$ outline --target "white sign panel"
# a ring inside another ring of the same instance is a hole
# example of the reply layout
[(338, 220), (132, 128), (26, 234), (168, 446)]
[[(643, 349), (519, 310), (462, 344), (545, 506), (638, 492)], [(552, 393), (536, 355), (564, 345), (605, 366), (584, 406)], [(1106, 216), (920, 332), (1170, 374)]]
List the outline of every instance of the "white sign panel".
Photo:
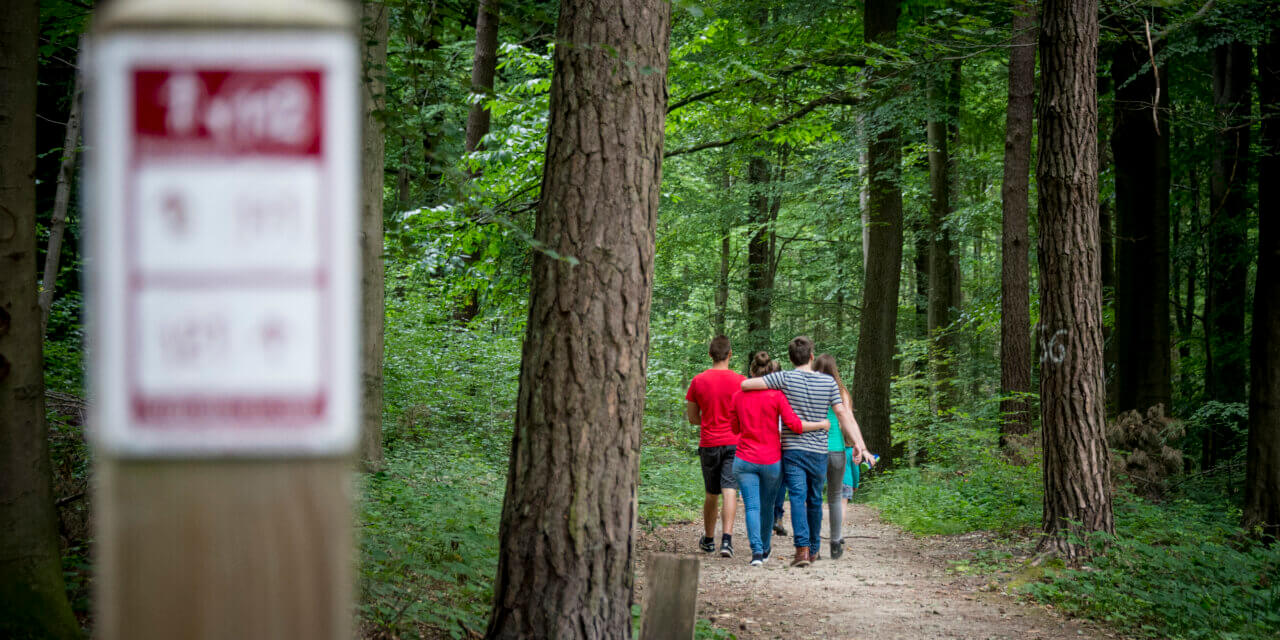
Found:
[(358, 65), (354, 37), (334, 32), (261, 32), (228, 33), (112, 34), (92, 43), (90, 75), (89, 184), (85, 202), (90, 234), (90, 285), (92, 428), (97, 446), (125, 456), (325, 455), (350, 453), (358, 437), (358, 357)]

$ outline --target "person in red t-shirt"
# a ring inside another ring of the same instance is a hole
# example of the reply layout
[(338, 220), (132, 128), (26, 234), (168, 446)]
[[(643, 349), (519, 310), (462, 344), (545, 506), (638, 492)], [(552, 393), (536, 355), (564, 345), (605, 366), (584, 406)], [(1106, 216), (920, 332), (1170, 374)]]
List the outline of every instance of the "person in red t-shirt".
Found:
[(700, 426), (699, 452), (706, 496), (704, 502), (704, 535), (698, 543), (703, 552), (715, 552), (714, 537), (719, 496), (724, 494), (724, 503), (721, 512), (722, 530), (721, 557), (733, 557), (732, 532), (736, 505), (737, 483), (732, 468), (738, 437), (731, 429), (728, 415), (732, 398), (740, 389), (744, 376), (728, 369), (732, 354), (729, 339), (721, 334), (710, 341), (709, 354), (713, 362), (712, 367), (694, 377), (686, 395), (686, 415), (691, 424)]
[[(829, 420), (814, 422), (803, 421), (795, 414), (783, 393), (777, 390), (743, 392), (739, 391), (733, 398), (730, 410), (731, 429), (739, 436), (733, 467), (743, 498), (747, 533), (752, 553), (751, 566), (759, 566), (771, 556), (772, 517), (762, 518), (762, 505), (767, 505), (771, 516), (775, 495), (781, 485), (781, 464), (782, 452), (778, 422), (795, 433), (830, 429)], [(762, 351), (754, 354), (750, 368), (751, 377), (755, 378), (781, 370), (780, 364)]]

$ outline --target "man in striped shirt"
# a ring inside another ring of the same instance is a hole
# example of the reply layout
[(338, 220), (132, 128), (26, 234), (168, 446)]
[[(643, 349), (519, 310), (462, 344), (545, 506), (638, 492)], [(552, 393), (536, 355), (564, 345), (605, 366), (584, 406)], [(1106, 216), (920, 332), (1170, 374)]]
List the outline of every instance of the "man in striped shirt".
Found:
[[(819, 549), (824, 487), (827, 467), (828, 441), (826, 432), (818, 431), (796, 434), (783, 429), (782, 448), (783, 480), (790, 496), (792, 521), (796, 554), (791, 566), (808, 566)], [(827, 418), (828, 407), (834, 410), (842, 430), (849, 432), (855, 423), (850, 409), (844, 404), (834, 378), (812, 370), (814, 351), (812, 340), (805, 336), (798, 336), (788, 344), (788, 356), (796, 369), (769, 374), (761, 378), (751, 378), (740, 383), (743, 391), (770, 389), (782, 390), (794, 412), (803, 420), (816, 422)]]

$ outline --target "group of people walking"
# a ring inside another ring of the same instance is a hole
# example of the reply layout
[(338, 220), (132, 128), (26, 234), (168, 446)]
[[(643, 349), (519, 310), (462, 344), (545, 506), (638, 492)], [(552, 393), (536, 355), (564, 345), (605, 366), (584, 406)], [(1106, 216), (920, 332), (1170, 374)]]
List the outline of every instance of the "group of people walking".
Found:
[(772, 557), (772, 533), (787, 534), (781, 522), (785, 494), (789, 496), (795, 553), (791, 566), (804, 567), (819, 558), (824, 487), (826, 492), (831, 559), (840, 558), (843, 552), (842, 524), (847, 503), (859, 481), (857, 463), (875, 464), (875, 457), (867, 449), (852, 411), (852, 402), (833, 357), (826, 353), (815, 357), (813, 341), (801, 335), (788, 343), (788, 356), (794, 368), (783, 372), (779, 363), (762, 350), (751, 355), (747, 377), (729, 369), (732, 352), (729, 338), (717, 335), (708, 346), (712, 367), (692, 378), (686, 397), (686, 413), (691, 424), (700, 426), (699, 449), (706, 496), (704, 503), (704, 534), (699, 543), (704, 552), (716, 551), (714, 537), (717, 514), (722, 524), (720, 556), (733, 557), (732, 534), (738, 492), (742, 498), (752, 566), (759, 566)]

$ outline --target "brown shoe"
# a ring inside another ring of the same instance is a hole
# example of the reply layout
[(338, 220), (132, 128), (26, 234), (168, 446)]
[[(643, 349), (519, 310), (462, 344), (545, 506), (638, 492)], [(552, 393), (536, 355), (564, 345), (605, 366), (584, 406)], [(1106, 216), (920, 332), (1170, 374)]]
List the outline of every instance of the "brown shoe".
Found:
[(794, 560), (790, 564), (791, 567), (806, 567), (810, 565), (809, 551), (807, 547), (797, 547)]
[(820, 554), (819, 547), (809, 547), (809, 557), (810, 563), (817, 562), (820, 558)]

